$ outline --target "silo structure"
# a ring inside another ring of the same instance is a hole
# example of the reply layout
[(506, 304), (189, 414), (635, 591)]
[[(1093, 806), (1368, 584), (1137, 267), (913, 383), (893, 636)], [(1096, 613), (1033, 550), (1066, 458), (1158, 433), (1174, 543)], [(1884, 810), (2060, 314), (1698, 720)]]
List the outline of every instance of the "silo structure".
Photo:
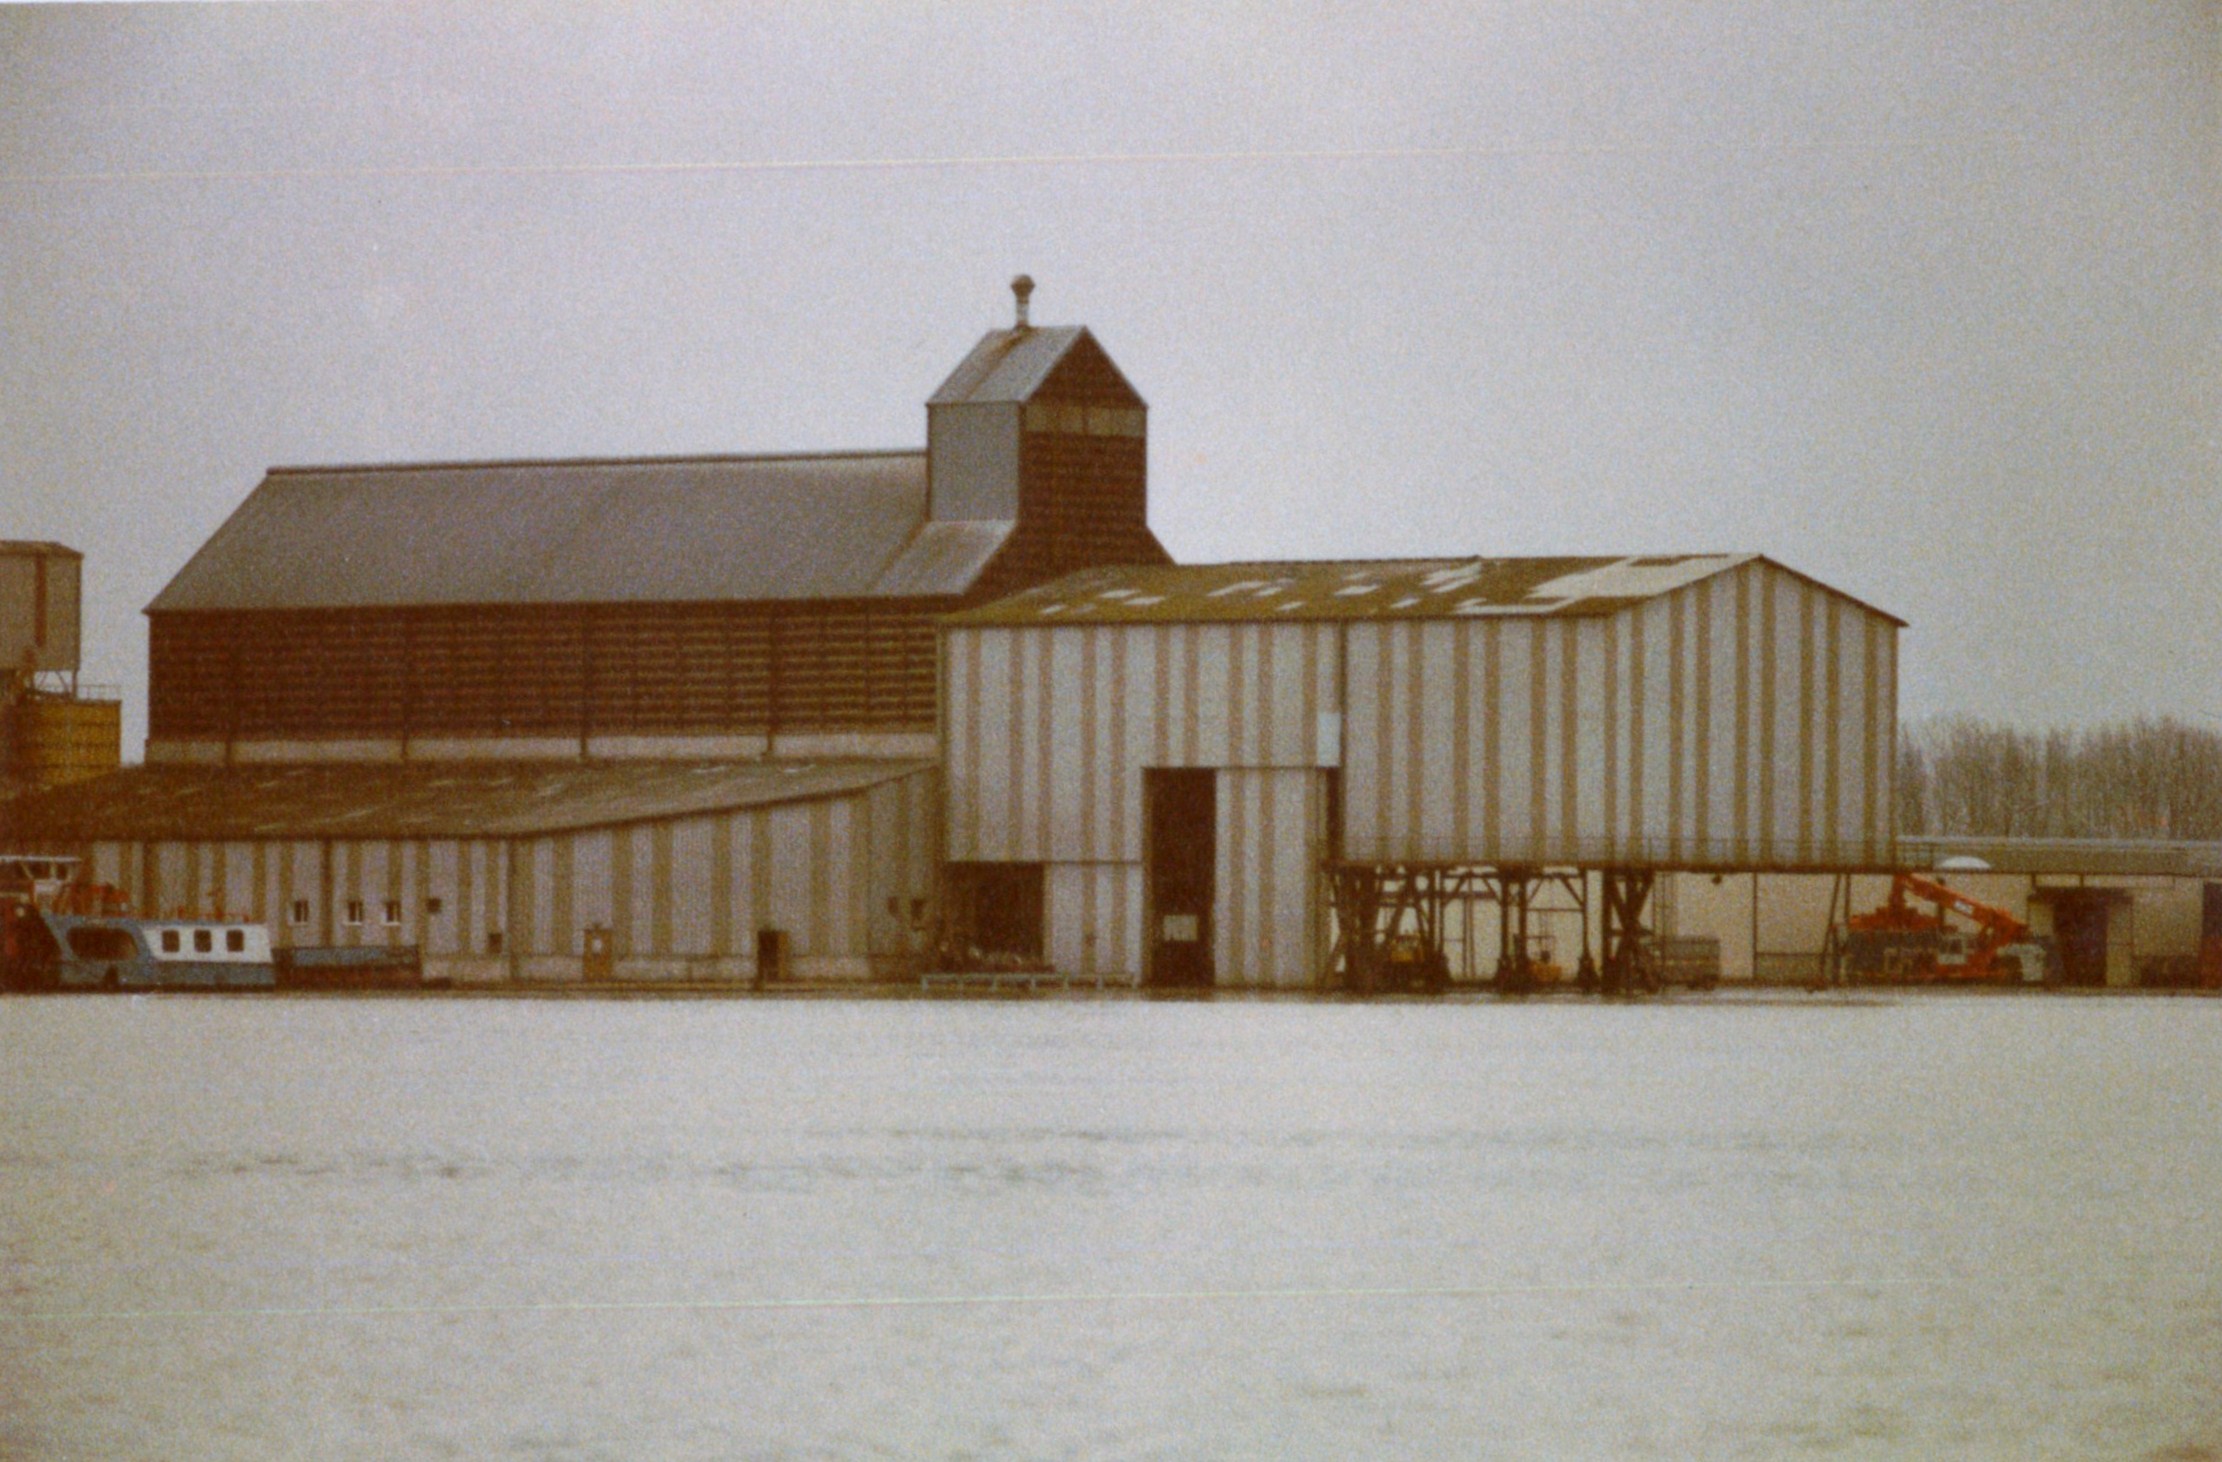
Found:
[(43, 542), (0, 542), (0, 780), (10, 787), (32, 789), (67, 784), (115, 770), (120, 764), (121, 730), (120, 702), (113, 693), (96, 693), (80, 683), (82, 554), (59, 544)]
[(80, 601), (82, 554), (57, 543), (0, 541), (0, 668), (13, 675), (74, 677), (80, 666)]

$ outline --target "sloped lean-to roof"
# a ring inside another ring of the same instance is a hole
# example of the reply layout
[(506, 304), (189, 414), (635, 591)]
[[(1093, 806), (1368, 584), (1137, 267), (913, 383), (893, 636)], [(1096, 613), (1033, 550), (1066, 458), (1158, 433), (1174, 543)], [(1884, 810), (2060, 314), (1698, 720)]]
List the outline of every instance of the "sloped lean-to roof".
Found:
[(11, 811), (16, 836), (51, 845), (100, 841), (529, 836), (845, 796), (929, 769), (930, 761), (867, 760), (674, 761), (360, 764), (300, 763), (226, 767), (155, 765), (133, 768), (19, 801)]
[(1007, 523), (933, 525), (926, 520), (926, 455), (906, 452), (275, 469), (150, 605), (150, 612), (421, 605), (743, 601), (953, 595), (967, 590), (1013, 527)]
[(1085, 570), (951, 617), (947, 623), (970, 625), (1032, 625), (1067, 622), (1089, 623), (1607, 615), (1746, 564), (1771, 561), (1753, 553), (1619, 557), (1481, 558), (1373, 561), (1242, 562), (1210, 565), (1126, 567)]

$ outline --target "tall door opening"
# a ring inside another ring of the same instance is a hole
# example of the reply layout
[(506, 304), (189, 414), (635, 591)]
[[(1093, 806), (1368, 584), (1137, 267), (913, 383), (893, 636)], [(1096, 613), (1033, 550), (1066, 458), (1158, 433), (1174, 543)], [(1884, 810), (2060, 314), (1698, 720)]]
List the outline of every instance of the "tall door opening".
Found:
[(2198, 984), (2205, 988), (2222, 988), (2222, 883), (2206, 882), (2202, 888), (2202, 909), (2201, 940), (2198, 959)]
[(1213, 770), (1151, 770), (1145, 772), (1148, 847), (1149, 941), (1148, 985), (1161, 988), (1208, 988), (1216, 982), (1213, 956), (1216, 829), (1216, 790)]
[(2063, 891), (2053, 891), (2055, 936), (2061, 960), (2063, 983), (2078, 986), (2100, 986), (2106, 984), (2108, 947), (2108, 906), (2104, 900)]

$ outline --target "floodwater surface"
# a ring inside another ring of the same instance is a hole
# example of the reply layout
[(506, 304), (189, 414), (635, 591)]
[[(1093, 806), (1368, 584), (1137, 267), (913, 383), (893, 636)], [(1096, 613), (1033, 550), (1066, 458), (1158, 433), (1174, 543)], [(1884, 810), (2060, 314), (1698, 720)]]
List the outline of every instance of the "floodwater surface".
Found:
[(1783, 998), (1637, 1004), (416, 999), (19, 998), (0, 1001), (0, 1456), (37, 1458), (1418, 1457), (2222, 1457), (2222, 1000), (1982, 998)]

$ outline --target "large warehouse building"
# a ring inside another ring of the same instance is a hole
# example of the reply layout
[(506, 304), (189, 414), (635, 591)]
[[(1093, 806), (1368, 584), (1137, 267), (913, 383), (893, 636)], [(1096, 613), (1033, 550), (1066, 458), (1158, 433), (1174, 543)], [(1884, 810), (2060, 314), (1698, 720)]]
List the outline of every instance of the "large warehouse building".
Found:
[(937, 949), (1127, 984), (1372, 989), (1401, 962), (1495, 943), (1479, 973), (1523, 977), (1569, 896), (1607, 971), (1626, 968), (1657, 921), (1662, 872), (1874, 870), (1890, 866), (1898, 620), (1758, 555), (1173, 565), (1147, 526), (1145, 403), (1085, 328), (1029, 326), (1022, 278), (1017, 325), (988, 333), (931, 398), (921, 452), (274, 469), (151, 605), (149, 764), (19, 805), (16, 834), (79, 855), (143, 909), (240, 912), (269, 923), (277, 947), (408, 948), (428, 975), (464, 980), (856, 980), (916, 975)]
[(1898, 620), (1756, 555), (1249, 564), (1089, 570), (952, 617), (944, 628), (944, 756), (951, 911), (985, 943), (1035, 945), (1058, 967), (1141, 977), (1150, 983), (1300, 986), (1367, 975), (1401, 928), (1439, 949), (1444, 917), (1485, 903), (1499, 920), (1501, 957), (1523, 957), (1524, 911), (1575, 868), (1599, 872), (1607, 946), (1643, 932), (1651, 883), (1659, 870), (1881, 868), (1890, 862)]
[(924, 450), (873, 453), (274, 469), (151, 604), (149, 764), (15, 807), (10, 836), (79, 855), (143, 909), (243, 912), (270, 923), (277, 947), (411, 947), (428, 975), (467, 979), (857, 979), (913, 970), (931, 911), (938, 793), (935, 617), (1083, 566), (1168, 561), (1147, 525), (1146, 406), (1087, 328), (1030, 326), (1023, 278), (1014, 327), (988, 332), (929, 399)]
[(778, 755), (933, 754), (935, 616), (1091, 564), (1169, 562), (1146, 524), (1146, 405), (1085, 328), (1021, 326), (988, 334), (930, 399), (924, 452), (282, 469), (273, 471), (150, 605), (149, 762)]

